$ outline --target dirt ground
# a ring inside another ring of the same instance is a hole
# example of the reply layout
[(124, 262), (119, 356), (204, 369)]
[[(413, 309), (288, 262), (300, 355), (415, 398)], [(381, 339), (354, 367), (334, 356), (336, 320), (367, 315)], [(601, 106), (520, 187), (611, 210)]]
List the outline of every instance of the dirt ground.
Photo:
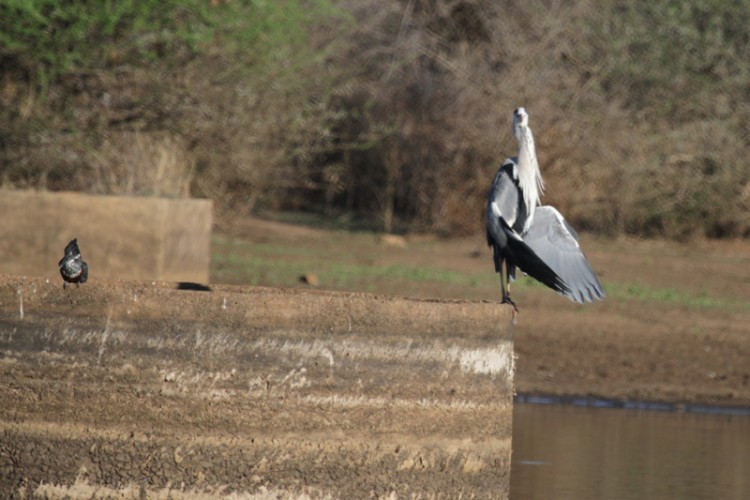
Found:
[(0, 276), (0, 498), (252, 498), (446, 498), (507, 497), (509, 486), (511, 439), (513, 354), (509, 311), (479, 302), (406, 300), (366, 294), (212, 285), (210, 291), (195, 284), (98, 280), (64, 290), (58, 280)]
[[(577, 306), (541, 286), (515, 286), (511, 289), (521, 311), (513, 334), (517, 360), (515, 382), (517, 393), (571, 397), (585, 397), (674, 403), (678, 409), (690, 404), (750, 407), (750, 241), (696, 241), (688, 243), (596, 238), (582, 233), (581, 244), (610, 295), (602, 302)], [(347, 282), (346, 287), (402, 296), (498, 301), (500, 280), (492, 277), (491, 255), (482, 237), (444, 240), (431, 236), (409, 236), (395, 242), (385, 241), (376, 235), (330, 231), (265, 220), (250, 219), (224, 230), (235, 241), (310, 249), (305, 256), (281, 254), (276, 259), (289, 265), (300, 259), (311, 260), (309, 272), (324, 274), (327, 267), (343, 261), (380, 268), (396, 264), (449, 271), (473, 280), (420, 280), (374, 279)], [(227, 282), (247, 280), (247, 276), (228, 277), (215, 266), (211, 275)], [(247, 254), (257, 253), (257, 247), (249, 246)], [(272, 278), (260, 284), (278, 284)], [(322, 279), (319, 287), (332, 287)], [(305, 284), (285, 283), (297, 287)]]
[[(428, 235), (386, 239), (373, 234), (325, 230), (254, 219), (223, 229), (215, 239), (211, 289), (191, 284), (98, 280), (93, 268), (90, 283), (63, 291), (60, 281), (4, 277), (0, 289), (0, 484), (2, 497), (79, 498), (210, 498), (232, 494), (239, 498), (405, 498), (502, 497), (507, 495), (510, 468), (513, 354), (515, 348), (515, 390), (520, 394), (668, 402), (682, 409), (694, 404), (750, 407), (750, 244), (746, 242), (700, 242), (692, 244), (583, 238), (581, 242), (610, 295), (601, 303), (578, 306), (537, 285), (515, 284), (512, 292), (520, 308), (517, 325), (510, 328), (508, 308), (497, 303), (498, 285), (482, 238), (443, 240)], [(303, 269), (318, 278), (314, 288), (283, 271)], [(337, 282), (327, 271), (342, 263), (349, 276)], [(259, 266), (242, 271), (248, 258), (261, 258)], [(256, 284), (291, 288), (246, 287), (260, 270)], [(461, 321), (437, 312), (450, 309)], [(391, 269), (379, 275), (361, 269)]]

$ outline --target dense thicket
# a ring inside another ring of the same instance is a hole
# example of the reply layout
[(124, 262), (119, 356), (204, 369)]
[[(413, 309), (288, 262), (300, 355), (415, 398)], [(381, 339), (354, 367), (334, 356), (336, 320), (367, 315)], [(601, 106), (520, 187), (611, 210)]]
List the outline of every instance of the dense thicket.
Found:
[(0, 0), (0, 167), (4, 186), (148, 195), (213, 197), (223, 218), (268, 208), (315, 211), (332, 218), (358, 217), (372, 227), (390, 230), (426, 230), (452, 234), (480, 231), (485, 192), (499, 162), (517, 149), (509, 127), (512, 109), (523, 105), (529, 110), (548, 190), (543, 201), (557, 205), (579, 227), (600, 232), (681, 238), (695, 235), (750, 237), (750, 5), (744, 1), (705, 0), (690, 2), (431, 0), (280, 0), (272, 2), (229, 0), (154, 0), (128, 1)]

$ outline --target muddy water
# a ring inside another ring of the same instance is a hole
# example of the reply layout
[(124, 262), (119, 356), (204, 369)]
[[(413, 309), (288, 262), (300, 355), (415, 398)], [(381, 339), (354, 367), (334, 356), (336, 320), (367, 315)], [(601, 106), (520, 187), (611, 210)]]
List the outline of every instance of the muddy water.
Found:
[(668, 412), (664, 411), (599, 408), (553, 405), (515, 404), (513, 420), (513, 448), (511, 482), (511, 499), (596, 499), (607, 498), (630, 499), (745, 499), (750, 498), (750, 415)]

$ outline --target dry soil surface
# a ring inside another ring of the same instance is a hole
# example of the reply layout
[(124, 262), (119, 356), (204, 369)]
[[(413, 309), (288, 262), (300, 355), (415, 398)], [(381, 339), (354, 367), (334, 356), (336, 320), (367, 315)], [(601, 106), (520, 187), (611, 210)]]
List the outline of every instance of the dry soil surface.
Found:
[(365, 294), (223, 286), (97, 280), (64, 290), (60, 281), (2, 276), (0, 286), (0, 498), (217, 498), (231, 495), (235, 498), (442, 498), (507, 497), (509, 485), (511, 440), (513, 352), (507, 310), (481, 302), (405, 300)]

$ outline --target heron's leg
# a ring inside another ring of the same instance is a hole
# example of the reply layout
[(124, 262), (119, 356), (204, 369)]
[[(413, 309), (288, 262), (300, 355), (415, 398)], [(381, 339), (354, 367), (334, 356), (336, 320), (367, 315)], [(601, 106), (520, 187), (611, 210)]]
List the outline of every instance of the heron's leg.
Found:
[(513, 316), (515, 321), (515, 314), (519, 311), (515, 302), (511, 299), (509, 290), (510, 286), (510, 275), (509, 277), (507, 262), (503, 261), (501, 264), (501, 275), (502, 299), (502, 303), (504, 303), (512, 305), (514, 313)]
[(503, 261), (501, 261), (501, 267), (500, 271), (501, 285), (502, 303), (505, 303), (507, 294), (506, 292), (505, 277), (505, 265)]

